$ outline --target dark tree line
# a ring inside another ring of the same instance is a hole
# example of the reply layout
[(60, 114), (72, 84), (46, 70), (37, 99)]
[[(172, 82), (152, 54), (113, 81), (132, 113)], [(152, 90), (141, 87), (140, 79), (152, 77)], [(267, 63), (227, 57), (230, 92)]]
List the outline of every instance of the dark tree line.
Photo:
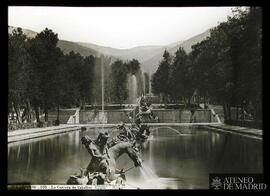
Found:
[[(21, 28), (18, 28), (9, 35), (8, 50), (8, 77), (9, 88), (8, 97), (9, 113), (17, 113), (19, 123), (27, 121), (28, 123), (30, 120), (31, 110), (34, 110), (35, 115), (37, 122), (40, 122), (40, 111), (45, 114), (45, 121), (48, 121), (48, 111), (57, 107), (77, 107), (91, 99), (91, 95), (93, 68), (96, 59), (93, 56), (83, 57), (79, 54), (75, 54), (73, 51), (66, 55), (57, 47), (58, 37), (52, 30), (46, 29), (37, 35), (35, 38), (29, 39), (23, 33)], [(21, 120), (19, 112), (21, 108), (24, 108), (24, 112)]]
[[(9, 114), (16, 114), (18, 123), (27, 122), (31, 122), (34, 116), (38, 124), (42, 124), (40, 117), (41, 113), (45, 115), (45, 122), (48, 121), (48, 117), (49, 111), (57, 109), (59, 115), (59, 108), (81, 107), (87, 104), (101, 104), (101, 57), (104, 66), (105, 98), (105, 103), (124, 103), (128, 96), (127, 85), (127, 80), (128, 74), (137, 76), (141, 74), (140, 63), (135, 59), (124, 62), (120, 60), (115, 61), (111, 66), (110, 63), (111, 59), (107, 57), (82, 56), (78, 53), (71, 52), (65, 55), (57, 46), (58, 40), (58, 35), (47, 28), (41, 32), (34, 38), (27, 38), (20, 27), (9, 34), (8, 51), (8, 79), (9, 87), (8, 96)], [(23, 109), (23, 115), (19, 114)]]
[(203, 101), (208, 100), (213, 103), (222, 105), (224, 110), (225, 120), (231, 120), (231, 107), (237, 107), (237, 117), (239, 107), (243, 117), (245, 110), (249, 110), (253, 117), (259, 121), (262, 117), (262, 36), (262, 10), (258, 7), (252, 7), (245, 10), (235, 9), (233, 17), (228, 17), (227, 22), (220, 23), (218, 26), (212, 29), (209, 37), (199, 43), (192, 46), (192, 51), (188, 54), (180, 47), (173, 57), (166, 51), (164, 52), (163, 59), (160, 63), (158, 69), (152, 78), (152, 88), (154, 93), (162, 95), (165, 102), (181, 101), (187, 104), (190, 103), (195, 94), (200, 97)]
[(112, 97), (113, 102), (118, 104), (119, 102), (120, 106), (127, 100), (128, 96), (128, 85), (127, 87), (128, 80), (128, 76), (131, 75), (135, 75), (137, 79), (137, 83), (140, 90), (138, 93), (140, 94), (142, 91), (142, 74), (139, 61), (135, 59), (133, 59), (125, 62), (121, 60), (119, 60), (115, 61), (111, 66), (111, 75), (112, 85), (110, 90)]

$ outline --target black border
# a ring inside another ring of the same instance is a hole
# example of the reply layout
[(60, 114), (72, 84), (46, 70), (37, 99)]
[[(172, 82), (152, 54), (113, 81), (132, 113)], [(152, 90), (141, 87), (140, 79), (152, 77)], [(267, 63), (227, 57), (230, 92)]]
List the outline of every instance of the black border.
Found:
[(8, 44), (7, 23), (7, 7), (1, 6), (0, 9), (1, 16), (0, 19), (0, 41), (2, 49), (1, 51), (0, 76), (1, 81), (0, 83), (2, 91), (0, 97), (0, 112), (1, 110), (0, 117), (0, 153), (1, 159), (0, 157), (1, 162), (0, 181), (0, 193), (1, 191), (6, 189), (7, 169), (7, 130), (7, 114), (7, 101), (8, 84), (7, 86), (8, 81), (7, 79), (8, 73), (7, 68), (8, 62), (7, 64), (8, 59), (7, 50)]
[[(103, 0), (79, 0), (75, 1), (67, 0), (56, 0), (52, 1), (46, 0), (7, 0), (1, 1), (0, 18), (0, 35), (2, 51), (1, 52), (0, 76), (1, 80), (0, 109), (1, 113), (0, 118), (0, 157), (1, 164), (0, 179), (0, 193), (7, 191), (7, 159), (7, 133), (7, 126), (5, 122), (7, 122), (7, 94), (8, 90), (7, 77), (8, 73), (7, 62), (8, 53), (7, 55), (8, 37), (7, 33), (8, 21), (8, 6), (61, 6), (84, 7), (88, 6), (93, 7), (181, 7), (218, 6), (258, 6), (263, 7), (266, 1), (260, 0), (206, 0), (207, 1), (199, 0), (155, 0), (150, 1), (136, 0), (124, 1), (119, 0), (115, 1)], [(120, 195), (134, 194), (137, 195), (143, 192), (146, 194), (180, 194), (190, 192), (186, 190), (157, 190), (159, 191), (149, 190), (140, 191), (134, 190), (128, 190), (90, 191), (92, 192), (84, 191), (63, 191), (57, 190), (55, 194), (62, 193), (68, 193), (74, 195), (79, 193), (85, 195), (109, 195), (113, 194)], [(268, 132), (266, 124), (263, 124), (264, 136), (263, 142), (264, 164), (264, 173), (265, 183), (267, 183), (269, 191), (269, 168), (268, 170), (269, 163), (266, 157), (267, 153), (267, 142), (269, 133)], [(266, 100), (270, 100), (265, 97), (266, 81), (265, 73), (266, 58), (263, 58), (263, 80), (264, 78), (263, 87), (263, 103), (264, 107), (263, 122), (267, 122), (267, 116), (266, 111), (267, 109)], [(35, 191), (23, 190), (25, 194), (31, 194), (48, 193), (50, 194), (54, 191)], [(189, 193), (198, 193), (198, 191), (202, 191), (204, 192), (217, 194), (220, 193), (212, 190), (193, 190)], [(266, 45), (267, 34), (265, 32), (265, 28), (263, 28), (263, 51), (265, 53), (264, 49)], [(267, 11), (263, 8), (263, 27), (265, 26), (265, 15)], [(14, 192), (16, 195), (17, 191), (8, 191), (10, 193)], [(237, 193), (242, 193), (242, 191), (238, 191)], [(259, 192), (252, 192), (256, 194)]]
[(99, 6), (118, 7), (128, 7), (126, 6), (135, 7), (171, 7), (186, 6), (184, 7), (191, 6), (247, 6), (258, 6), (263, 4), (264, 0), (222, 0), (224, 1), (216, 0), (151, 0), (131, 0), (127, 1), (123, 0), (116, 0), (112, 1), (108, 0), (79, 0), (75, 1), (69, 0), (40, 0), (37, 1), (33, 0), (8, 0), (8, 5), (19, 6), (27, 6), (31, 5), (36, 6), (89, 6), (96, 6), (101, 7)]

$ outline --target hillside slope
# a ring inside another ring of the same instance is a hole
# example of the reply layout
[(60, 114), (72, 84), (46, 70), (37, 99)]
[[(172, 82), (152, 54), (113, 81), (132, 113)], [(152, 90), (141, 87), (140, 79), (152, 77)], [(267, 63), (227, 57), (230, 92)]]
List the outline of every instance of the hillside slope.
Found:
[(134, 58), (140, 61), (144, 61), (150, 58), (160, 52), (163, 47), (164, 46), (140, 46), (128, 49), (117, 49), (115, 48), (102, 46), (90, 43), (82, 42), (78, 42), (78, 44), (79, 44), (86, 47), (91, 48), (97, 51), (106, 55), (108, 55), (120, 58), (121, 59), (126, 59), (126, 60)]
[(191, 52), (191, 46), (199, 42), (200, 42), (210, 35), (210, 29), (206, 31), (187, 40), (174, 45), (175, 44), (171, 44), (172, 47), (171, 48), (169, 44), (168, 47), (164, 47), (162, 51), (161, 51), (157, 54), (151, 58), (142, 62), (141, 61), (142, 66), (146, 72), (150, 72), (153, 73), (157, 70), (159, 62), (162, 60), (162, 56), (165, 49), (172, 55), (176, 54), (174, 53), (180, 48), (178, 47), (183, 47), (184, 49), (187, 53)]
[(64, 53), (65, 54), (70, 53), (68, 52), (74, 51), (75, 53), (79, 53), (83, 56), (88, 56), (92, 55), (95, 56), (99, 55), (99, 51), (98, 53), (96, 50), (82, 46), (74, 42), (67, 41), (63, 40), (59, 40), (57, 45)]
[[(33, 30), (25, 29), (22, 28), (23, 33), (29, 38), (34, 38), (37, 34), (37, 32), (31, 31)], [(9, 26), (8, 27), (8, 33), (11, 34), (12, 34), (13, 30), (17, 29), (19, 27)]]
[[(111, 57), (112, 61), (111, 62), (115, 61), (118, 58), (124, 60), (130, 60), (134, 58), (138, 60), (141, 64), (141, 67), (143, 71), (154, 73), (157, 69), (158, 65), (162, 58), (163, 53), (165, 49), (172, 55), (176, 52), (179, 47), (183, 47), (188, 54), (191, 50), (191, 46), (203, 40), (210, 35), (210, 28), (208, 30), (198, 35), (194, 36), (189, 39), (183, 41), (179, 41), (165, 46), (140, 46), (128, 49), (118, 49), (110, 47), (97, 45), (95, 44), (83, 42), (75, 42), (63, 40), (59, 40), (58, 46), (64, 53), (68, 53), (72, 51), (80, 53), (83, 56), (87, 56), (92, 55), (97, 56), (101, 54)], [(36, 37), (37, 33), (31, 30), (27, 29), (23, 29), (23, 31), (27, 36), (31, 38)], [(9, 26), (8, 32), (10, 33), (16, 28)]]
[[(70, 52), (73, 51), (76, 53), (80, 53), (83, 56), (87, 56), (91, 55), (95, 56), (99, 55), (99, 51), (98, 53), (96, 50), (82, 46), (74, 42), (62, 40), (59, 40), (57, 44), (57, 45), (65, 54)], [(31, 30), (22, 28), (23, 33), (29, 38), (34, 38), (38, 33)], [(14, 30), (18, 28), (18, 27), (9, 26), (8, 28), (8, 32), (10, 35), (13, 31)]]

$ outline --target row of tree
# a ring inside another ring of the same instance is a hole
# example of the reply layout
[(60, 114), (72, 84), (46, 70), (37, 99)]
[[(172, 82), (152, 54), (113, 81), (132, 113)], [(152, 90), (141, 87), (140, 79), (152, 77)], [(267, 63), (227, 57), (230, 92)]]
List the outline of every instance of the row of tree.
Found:
[(158, 69), (152, 77), (152, 88), (154, 93), (162, 95), (165, 102), (180, 100), (187, 104), (192, 100), (194, 94), (215, 103), (223, 105), (224, 110), (225, 120), (231, 120), (231, 107), (241, 108), (242, 113), (249, 108), (254, 118), (257, 119), (262, 119), (262, 23), (262, 10), (258, 7), (253, 7), (246, 9), (235, 9), (233, 17), (228, 17), (227, 22), (220, 23), (219, 25), (211, 30), (210, 36), (206, 39), (192, 46), (192, 51), (188, 54), (180, 47), (173, 57), (166, 50), (163, 55), (163, 59), (160, 63)]
[[(45, 121), (48, 121), (48, 116), (49, 110), (58, 108), (58, 115), (60, 107), (81, 107), (87, 104), (101, 104), (101, 63), (104, 67), (105, 95), (105, 103), (118, 103), (122, 104), (127, 98), (128, 94), (127, 85), (127, 79), (128, 75), (135, 75), (139, 77), (142, 75), (139, 62), (135, 59), (128, 61), (117, 60), (111, 64), (111, 58), (103, 56), (99, 57), (89, 56), (84, 57), (77, 53), (72, 52), (65, 54), (57, 47), (58, 39), (58, 35), (51, 30), (46, 29), (40, 33), (34, 38), (28, 38), (23, 32), (21, 28), (18, 28), (9, 35), (8, 50), (8, 79), (9, 89), (8, 96), (9, 114), (16, 114), (19, 123), (27, 121), (31, 122), (31, 114), (35, 114), (36, 121), (40, 123), (40, 115), (45, 113)], [(20, 111), (23, 107), (23, 114), (21, 118)]]
[(110, 93), (113, 97), (113, 101), (111, 102), (117, 103), (121, 104), (120, 105), (126, 101), (129, 95), (128, 94), (128, 84), (127, 86), (129, 76), (135, 75), (137, 79), (137, 82), (136, 87), (137, 85), (139, 91), (137, 92), (138, 94), (137, 96), (144, 93), (143, 90), (142, 77), (144, 77), (141, 70), (139, 61), (135, 59), (132, 59), (132, 60), (124, 62), (125, 61), (119, 60), (115, 61), (111, 66), (111, 68), (112, 88), (110, 89)]
[(32, 108), (34, 109), (37, 122), (39, 122), (40, 110), (41, 108), (44, 113), (46, 122), (48, 119), (48, 111), (52, 108), (63, 106), (75, 106), (85, 102), (89, 101), (91, 95), (92, 81), (92, 74), (94, 65), (96, 60), (93, 56), (83, 57), (81, 55), (71, 52), (65, 55), (57, 46), (58, 38), (57, 34), (48, 29), (47, 28), (32, 39), (27, 38), (23, 33), (21, 28), (17, 28), (9, 37), (8, 48), (8, 62), (9, 80), (8, 78), (9, 90), (8, 95), (9, 113), (15, 112), (19, 118), (20, 116), (19, 111), (23, 106), (24, 110), (22, 119), (18, 118), (19, 122), (30, 120), (29, 114)]

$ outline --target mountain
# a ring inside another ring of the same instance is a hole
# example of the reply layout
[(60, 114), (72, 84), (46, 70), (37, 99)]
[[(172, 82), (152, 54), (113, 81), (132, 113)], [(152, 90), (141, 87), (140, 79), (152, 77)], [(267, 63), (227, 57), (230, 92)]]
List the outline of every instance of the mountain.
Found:
[(146, 72), (150, 72), (152, 73), (156, 71), (158, 67), (159, 62), (162, 60), (162, 56), (165, 49), (172, 55), (176, 52), (179, 47), (183, 47), (188, 54), (191, 50), (191, 46), (203, 40), (210, 35), (210, 29), (208, 29), (208, 30), (200, 34), (183, 41), (180, 41), (166, 45), (167, 46), (141, 46), (128, 49), (117, 49), (109, 47), (100, 46), (95, 44), (83, 42), (76, 42), (79, 44), (88, 48), (91, 48), (96, 50), (97, 51), (106, 55), (114, 56), (114, 57), (122, 59), (130, 59), (134, 58), (138, 60), (141, 64), (141, 68)]
[[(37, 34), (38, 33), (28, 29), (24, 29), (22, 28), (23, 33), (28, 37), (30, 38), (34, 38)], [(17, 29), (19, 27), (8, 26), (8, 33), (11, 34), (12, 34), (13, 30)]]
[[(142, 71), (154, 73), (157, 70), (159, 62), (162, 60), (162, 56), (165, 49), (172, 55), (176, 52), (179, 47), (183, 47), (188, 54), (191, 50), (191, 46), (205, 39), (210, 35), (210, 28), (208, 30), (202, 33), (185, 40), (180, 41), (163, 46), (140, 46), (128, 49), (118, 49), (110, 47), (97, 45), (95, 44), (83, 42), (75, 42), (63, 40), (59, 40), (58, 46), (64, 53), (68, 53), (71, 51), (77, 52), (84, 56), (94, 55), (95, 56), (102, 54), (111, 57), (113, 63), (117, 58), (124, 60), (130, 60), (134, 58), (138, 60), (141, 64)], [(36, 37), (37, 33), (31, 30), (27, 29), (22, 29), (27, 36), (31, 38)], [(16, 27), (9, 26), (8, 31), (10, 34)]]
[(98, 53), (96, 50), (86, 47), (80, 45), (74, 42), (62, 40), (59, 40), (57, 45), (64, 53), (65, 54), (70, 53), (68, 52), (74, 51), (75, 53), (79, 53), (83, 56), (88, 56), (92, 55), (95, 56), (99, 55), (99, 51)]
[(210, 29), (208, 29), (208, 30), (200, 34), (190, 38), (184, 41), (171, 44), (166, 47), (163, 48), (159, 53), (155, 55), (151, 58), (141, 62), (141, 65), (144, 69), (144, 71), (153, 73), (157, 70), (159, 62), (162, 60), (163, 53), (165, 49), (172, 55), (176, 54), (174, 53), (180, 48), (178, 47), (183, 47), (183, 48), (187, 53), (191, 52), (191, 46), (207, 38), (210, 34)]
[(164, 46), (140, 46), (128, 49), (118, 49), (110, 47), (100, 46), (95, 44), (82, 42), (76, 42), (79, 44), (86, 47), (94, 49), (97, 51), (106, 55), (114, 56), (114, 57), (126, 60), (132, 59), (134, 58), (141, 62), (145, 60), (150, 58), (159, 52), (160, 52), (163, 47)]
[(180, 46), (184, 48), (187, 53), (191, 52), (191, 49), (192, 45), (193, 45), (200, 42), (205, 39), (209, 36), (210, 36), (210, 29), (209, 29), (204, 32), (193, 37), (192, 37), (189, 39), (172, 48), (171, 50), (174, 52), (178, 51), (177, 50)]
[[(74, 51), (75, 53), (79, 53), (83, 56), (87, 56), (91, 55), (95, 56), (99, 55), (99, 52), (91, 48), (85, 47), (76, 43), (76, 42), (67, 41), (63, 40), (59, 40), (57, 44), (57, 45), (64, 53), (65, 54), (70, 53), (68, 52)], [(24, 29), (22, 28), (23, 33), (29, 38), (34, 38), (38, 33), (28, 29)], [(8, 33), (11, 34), (13, 30), (19, 28), (17, 27), (9, 26), (8, 29)]]

